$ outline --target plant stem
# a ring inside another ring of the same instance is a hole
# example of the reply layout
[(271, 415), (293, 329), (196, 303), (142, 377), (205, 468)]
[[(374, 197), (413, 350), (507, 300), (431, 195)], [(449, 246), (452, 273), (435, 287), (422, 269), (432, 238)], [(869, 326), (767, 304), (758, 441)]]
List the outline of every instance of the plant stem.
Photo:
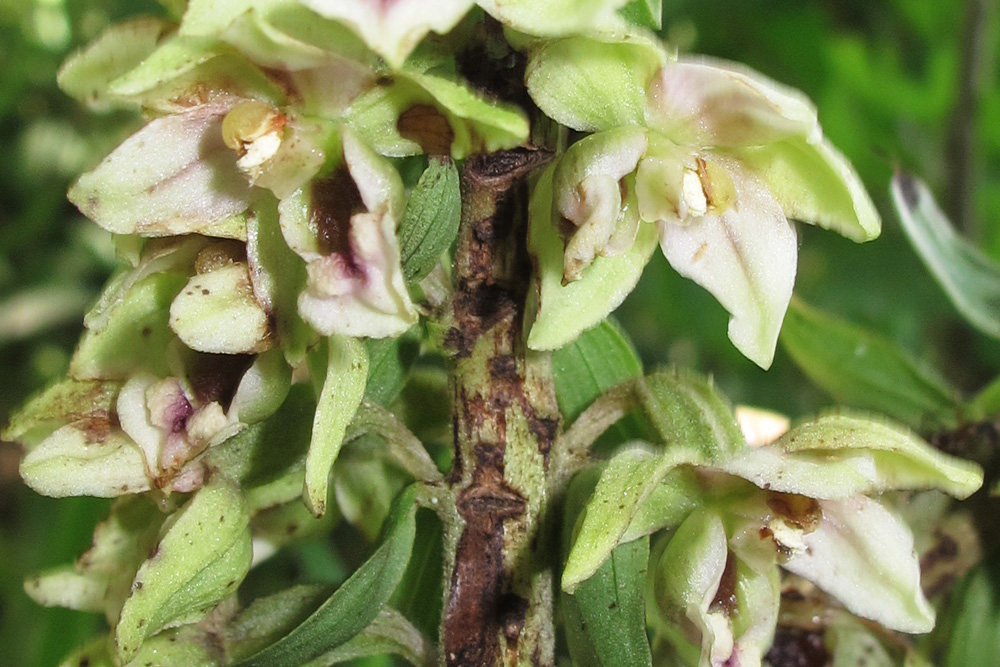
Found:
[(523, 342), (523, 309), (531, 270), (525, 245), (527, 174), (548, 157), (539, 151), (517, 150), (469, 158), (462, 177), (463, 210), (455, 261), (455, 289), (446, 344), (453, 355), (451, 379), (455, 457), (448, 479), (455, 521), (445, 521), (445, 597), (441, 631), (443, 663), (447, 665), (553, 665), (553, 646), (551, 550), (539, 529), (548, 506), (546, 489), (549, 453), (559, 425), (548, 355), (530, 353)]

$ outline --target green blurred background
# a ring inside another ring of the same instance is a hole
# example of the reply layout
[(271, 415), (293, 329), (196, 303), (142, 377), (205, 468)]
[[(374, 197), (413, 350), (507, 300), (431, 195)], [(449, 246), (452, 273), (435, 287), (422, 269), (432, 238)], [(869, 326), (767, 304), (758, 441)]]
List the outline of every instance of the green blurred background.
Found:
[[(886, 336), (970, 395), (1000, 373), (1000, 345), (964, 325), (902, 237), (888, 198), (888, 182), (895, 167), (912, 171), (927, 180), (963, 233), (1000, 260), (1000, 82), (998, 78), (998, 10), (987, 0), (842, 0), (831, 2), (744, 0), (665, 0), (664, 37), (682, 50), (737, 60), (807, 93), (817, 104), (825, 133), (855, 164), (884, 217), (883, 237), (863, 246), (803, 225), (797, 293), (808, 303)], [(163, 11), (153, 1), (128, 0), (0, 0), (0, 407), (0, 423), (24, 399), (64, 373), (85, 312), (115, 264), (110, 240), (66, 202), (64, 193), (74, 177), (92, 165), (139, 125), (140, 118), (120, 112), (99, 115), (86, 111), (58, 91), (54, 76), (61, 61), (112, 21), (126, 16)], [(92, 526), (106, 509), (105, 501), (45, 499), (25, 490), (17, 475), (18, 449), (8, 442), (0, 447), (0, 664), (49, 666), (101, 626), (98, 616), (38, 608), (21, 591), (24, 573), (71, 560), (89, 545)], [(679, 365), (711, 373), (731, 399), (802, 416), (832, 404), (832, 398), (808, 382), (780, 347), (773, 368), (765, 374), (739, 355), (726, 338), (727, 314), (705, 291), (675, 275), (658, 253), (636, 291), (617, 314), (648, 364)]]

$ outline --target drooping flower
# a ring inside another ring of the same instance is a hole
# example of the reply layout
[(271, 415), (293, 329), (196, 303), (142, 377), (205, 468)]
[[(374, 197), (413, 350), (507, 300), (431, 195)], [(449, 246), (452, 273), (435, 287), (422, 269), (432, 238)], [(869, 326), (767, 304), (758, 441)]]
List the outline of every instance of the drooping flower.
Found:
[[(551, 217), (535, 218), (532, 225), (560, 224), (566, 244), (562, 266), (542, 265), (539, 316), (531, 345), (545, 349), (557, 347), (606, 315), (635, 284), (628, 284), (587, 318), (575, 314), (558, 292), (573, 281), (598, 282), (587, 276), (600, 264), (621, 266), (617, 271), (637, 280), (639, 271), (627, 264), (644, 258), (623, 252), (644, 222), (656, 226), (662, 251), (674, 269), (709, 290), (731, 314), (729, 336), (738, 349), (763, 368), (770, 365), (782, 319), (792, 293), (797, 257), (797, 238), (791, 219), (814, 223), (861, 242), (875, 237), (880, 229), (879, 217), (853, 169), (822, 135), (813, 106), (799, 94), (746, 70), (718, 62), (681, 60), (667, 62), (646, 83), (645, 116), (638, 125), (631, 107), (607, 105), (600, 116), (588, 115), (581, 129), (599, 130), (570, 148), (555, 168)], [(567, 117), (566, 106), (584, 97), (577, 87), (536, 97), (551, 116)], [(537, 67), (559, 68), (542, 52)], [(559, 286), (545, 274), (562, 273)]]

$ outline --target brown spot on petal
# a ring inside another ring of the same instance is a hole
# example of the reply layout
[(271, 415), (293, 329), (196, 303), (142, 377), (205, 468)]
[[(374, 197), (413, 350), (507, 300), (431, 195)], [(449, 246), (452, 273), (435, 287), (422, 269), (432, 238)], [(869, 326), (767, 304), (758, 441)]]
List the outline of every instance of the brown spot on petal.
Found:
[(428, 155), (451, 156), (451, 148), (454, 138), (454, 132), (447, 118), (436, 107), (429, 105), (415, 105), (401, 114), (397, 122), (397, 129), (401, 136), (418, 144)]
[(812, 532), (819, 524), (822, 519), (822, 509), (816, 500), (803, 495), (775, 492), (769, 492), (767, 498), (768, 507), (776, 514), (795, 526), (801, 529), (806, 533)]

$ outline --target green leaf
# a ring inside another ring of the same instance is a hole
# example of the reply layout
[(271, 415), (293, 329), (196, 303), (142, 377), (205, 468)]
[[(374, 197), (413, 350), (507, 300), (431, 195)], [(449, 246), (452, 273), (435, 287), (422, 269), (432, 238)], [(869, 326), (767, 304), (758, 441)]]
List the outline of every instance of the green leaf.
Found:
[(248, 657), (278, 641), (298, 626), (319, 608), (331, 591), (327, 585), (294, 585), (277, 593), (256, 599), (236, 616), (225, 630), (225, 642), (234, 661)]
[[(649, 555), (649, 541), (647, 537), (616, 546), (608, 559), (590, 578), (580, 584), (573, 595), (563, 592), (559, 596), (570, 654), (575, 665), (586, 666), (627, 667), (651, 664), (650, 648), (646, 632), (644, 595), (646, 586), (646, 572)], [(569, 549), (572, 528), (576, 518), (573, 509), (582, 507), (597, 481), (593, 474), (584, 473), (575, 477), (565, 501), (566, 515), (563, 533), (563, 554)]]
[(1000, 265), (966, 240), (958, 236), (944, 214), (937, 205), (926, 184), (906, 174), (897, 173), (892, 182), (893, 199), (904, 231), (920, 257), (960, 314), (975, 328), (992, 338), (1000, 338)]
[(196, 493), (189, 503), (180, 510), (148, 560), (139, 568), (132, 586), (132, 593), (123, 606), (120, 619), (114, 631), (119, 660), (124, 663), (136, 655), (144, 641), (165, 626), (197, 620), (213, 606), (235, 590), (249, 569), (252, 553), (247, 507), (241, 491), (231, 482), (213, 480)]
[(952, 594), (949, 607), (950, 621), (946, 635), (948, 643), (942, 663), (943, 667), (966, 667), (970, 665), (984, 664), (1000, 653), (1000, 591), (997, 584), (996, 568), (989, 562), (983, 562), (965, 575)]
[(916, 363), (888, 340), (814, 309), (793, 298), (785, 318), (780, 340), (793, 359), (810, 378), (841, 402), (885, 413), (914, 427), (928, 428), (932, 426), (954, 427), (961, 410), (956, 391)]
[(94, 108), (101, 108), (113, 105), (116, 100), (106, 92), (110, 82), (134, 68), (153, 52), (159, 39), (171, 28), (165, 20), (149, 17), (143, 17), (111, 25), (86, 47), (70, 56), (60, 68), (57, 78), (58, 86), (70, 96)]
[(365, 389), (365, 397), (385, 407), (392, 403), (403, 389), (410, 368), (419, 354), (419, 341), (417, 336), (409, 334), (415, 330), (411, 329), (407, 334), (394, 338), (372, 338), (364, 340), (369, 360), (369, 374)]
[(652, 43), (641, 40), (611, 42), (583, 37), (571, 37), (550, 42), (531, 55), (525, 74), (525, 84), (533, 100), (546, 115), (560, 123), (576, 130), (594, 132), (627, 125), (643, 125), (646, 105), (646, 88), (656, 71), (662, 66), (664, 59), (663, 51)]
[(340, 336), (332, 336), (328, 339), (329, 347), (326, 374), (313, 423), (312, 438), (307, 456), (304, 489), (304, 498), (311, 511), (318, 517), (325, 513), (330, 472), (342, 445), (346, 430), (363, 398), (365, 384), (368, 374), (368, 358), (363, 343), (357, 339)]
[(123, 142), (93, 170), (83, 175), (69, 191), (68, 197), (81, 211), (103, 228), (115, 233), (157, 236), (207, 232), (214, 224), (244, 212), (250, 203), (251, 188), (236, 167), (236, 153), (224, 144), (221, 130), (224, 107), (204, 105), (183, 113), (156, 118)]
[(653, 224), (640, 224), (635, 241), (631, 248), (618, 255), (610, 257), (598, 256), (584, 272), (581, 278), (566, 285), (562, 284), (564, 272), (564, 244), (553, 224), (552, 215), (552, 167), (543, 173), (535, 187), (530, 204), (529, 250), (535, 258), (539, 291), (534, 307), (537, 313), (528, 338), (529, 348), (537, 350), (554, 350), (572, 341), (585, 330), (597, 325), (622, 302), (638, 281), (646, 264), (658, 245), (659, 235)]
[(342, 663), (367, 657), (397, 655), (412, 665), (420, 667), (431, 667), (437, 663), (435, 649), (422, 634), (398, 611), (385, 606), (373, 621), (361, 632), (344, 644), (319, 657), (310, 667), (317, 667)]
[(983, 479), (982, 469), (975, 463), (947, 455), (932, 447), (908, 429), (878, 420), (848, 415), (831, 414), (800, 424), (772, 444), (748, 449), (716, 464), (724, 471), (744, 478), (763, 488), (817, 498), (848, 499), (860, 494), (869, 494), (898, 489), (937, 488), (959, 498), (966, 498), (981, 486)]
[(427, 275), (441, 259), (442, 254), (449, 249), (457, 236), (461, 214), (461, 196), (458, 171), (453, 161), (447, 158), (432, 157), (409, 198), (397, 234), (399, 239), (401, 260), (404, 275), (408, 282), (417, 282)]
[(378, 615), (391, 596), (403, 575), (410, 557), (415, 537), (416, 488), (412, 485), (397, 498), (387, 521), (380, 546), (323, 605), (287, 635), (250, 657), (237, 663), (238, 667), (296, 667), (345, 643), (366, 628)]
[(70, 375), (78, 379), (115, 379), (122, 380), (139, 371), (146, 370), (159, 375), (167, 375), (169, 371), (165, 352), (169, 342), (175, 338), (168, 325), (170, 303), (186, 282), (186, 276), (178, 273), (157, 273), (138, 282), (127, 291), (108, 313), (107, 320), (101, 328), (88, 330), (81, 340), (70, 364)]

